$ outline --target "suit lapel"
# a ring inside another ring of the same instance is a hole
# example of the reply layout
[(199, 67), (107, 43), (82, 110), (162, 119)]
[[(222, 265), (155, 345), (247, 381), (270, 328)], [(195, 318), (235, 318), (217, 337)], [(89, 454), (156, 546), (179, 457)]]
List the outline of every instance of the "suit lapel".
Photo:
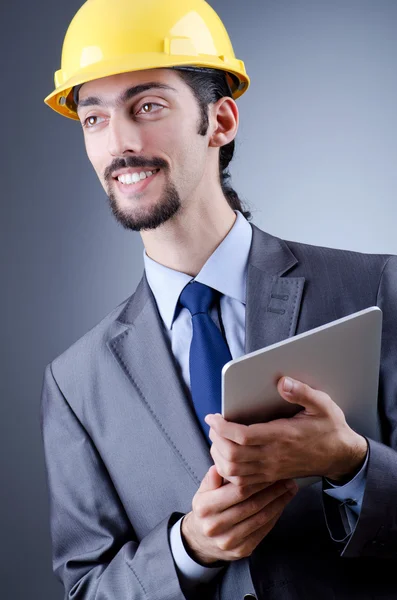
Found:
[(253, 234), (248, 263), (246, 299), (246, 327), (245, 352), (249, 353), (277, 342), (294, 335), (296, 329), (305, 278), (301, 277), (281, 277), (289, 270), (296, 265), (298, 261), (284, 241), (268, 234), (252, 225)]
[(159, 428), (159, 432), (166, 438), (173, 450), (198, 485), (212, 463), (208, 446), (197, 422), (190, 400), (190, 394), (184, 383), (172, 354), (169, 342), (163, 330), (162, 322), (153, 296), (144, 274), (134, 294), (127, 303), (118, 318), (118, 322), (128, 327), (109, 341), (109, 346), (117, 361), (131, 382), (136, 392)]

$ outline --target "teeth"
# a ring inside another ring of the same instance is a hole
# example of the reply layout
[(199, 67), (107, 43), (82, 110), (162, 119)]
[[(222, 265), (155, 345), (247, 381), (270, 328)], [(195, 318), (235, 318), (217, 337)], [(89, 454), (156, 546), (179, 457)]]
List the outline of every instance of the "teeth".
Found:
[(159, 169), (158, 169), (154, 171), (149, 171), (145, 172), (143, 171), (139, 173), (136, 172), (132, 174), (125, 174), (121, 175), (117, 178), (121, 183), (126, 184), (134, 184), (149, 177), (158, 172)]

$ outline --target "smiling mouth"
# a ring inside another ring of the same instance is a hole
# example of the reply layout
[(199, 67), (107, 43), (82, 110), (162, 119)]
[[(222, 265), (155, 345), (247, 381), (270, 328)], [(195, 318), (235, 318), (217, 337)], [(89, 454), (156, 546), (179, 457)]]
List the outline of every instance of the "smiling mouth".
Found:
[(157, 174), (161, 169), (155, 169), (153, 170), (149, 170), (138, 172), (123, 174), (113, 178), (115, 180), (125, 185), (133, 186), (140, 182), (150, 178)]

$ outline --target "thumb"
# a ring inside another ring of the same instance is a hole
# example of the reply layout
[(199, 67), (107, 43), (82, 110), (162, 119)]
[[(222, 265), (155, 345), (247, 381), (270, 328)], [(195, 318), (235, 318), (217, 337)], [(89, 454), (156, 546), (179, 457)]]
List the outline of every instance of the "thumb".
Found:
[(216, 469), (215, 465), (212, 465), (203, 479), (200, 486), (199, 491), (201, 492), (205, 492), (216, 489), (222, 486), (223, 482), (223, 478), (219, 475)]
[(305, 408), (305, 414), (317, 415), (321, 413), (327, 412), (327, 407), (329, 407), (330, 400), (329, 396), (325, 393), (299, 381), (288, 377), (282, 377), (278, 382), (277, 389), (282, 398), (291, 403), (298, 404)]

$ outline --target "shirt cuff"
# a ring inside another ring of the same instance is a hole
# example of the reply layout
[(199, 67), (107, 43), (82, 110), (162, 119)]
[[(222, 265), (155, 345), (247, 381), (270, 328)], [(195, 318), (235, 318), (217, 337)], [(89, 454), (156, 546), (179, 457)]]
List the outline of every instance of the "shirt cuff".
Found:
[(170, 543), (172, 555), (178, 571), (178, 574), (183, 590), (191, 590), (199, 584), (208, 583), (225, 567), (209, 567), (201, 565), (192, 559), (187, 552), (183, 543), (181, 529), (182, 516), (172, 527), (170, 531)]
[(366, 483), (367, 472), (369, 452), (367, 451), (365, 462), (359, 472), (347, 483), (339, 486), (332, 483), (324, 477), (324, 493), (340, 501), (358, 517), (360, 513), (365, 489)]

